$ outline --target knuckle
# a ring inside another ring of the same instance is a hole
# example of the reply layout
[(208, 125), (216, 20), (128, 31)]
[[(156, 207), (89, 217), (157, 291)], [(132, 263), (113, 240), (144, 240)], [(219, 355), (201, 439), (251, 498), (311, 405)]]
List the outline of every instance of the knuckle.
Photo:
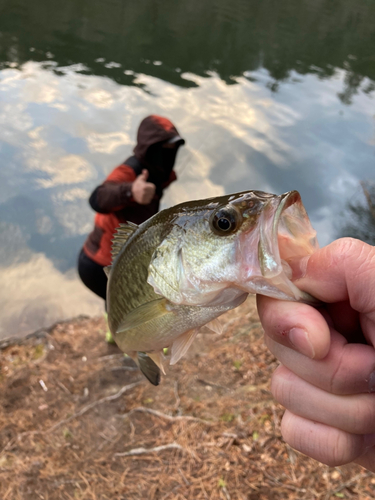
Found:
[(343, 361), (344, 359), (343, 351), (341, 351), (340, 356), (337, 360), (336, 368), (334, 370), (331, 375), (329, 383), (329, 391), (333, 394), (345, 394), (346, 378), (347, 370)]
[(362, 241), (352, 238), (342, 238), (332, 243), (332, 252), (336, 259), (341, 261), (348, 280), (352, 278), (357, 280), (364, 275), (368, 275), (369, 270), (375, 271), (375, 248)]
[(278, 369), (272, 376), (271, 381), (271, 392), (277, 402), (287, 408), (289, 407), (293, 396), (294, 385), (291, 379), (291, 373), (289, 374), (283, 370)]
[(364, 395), (363, 398), (354, 405), (353, 404), (354, 410), (351, 417), (350, 428), (352, 433), (359, 434), (369, 434), (375, 432), (375, 399), (370, 395)]
[(360, 254), (365, 244), (361, 241), (354, 238), (349, 237), (345, 237), (334, 241), (331, 245), (332, 249), (334, 249), (334, 254), (340, 259), (358, 255)]

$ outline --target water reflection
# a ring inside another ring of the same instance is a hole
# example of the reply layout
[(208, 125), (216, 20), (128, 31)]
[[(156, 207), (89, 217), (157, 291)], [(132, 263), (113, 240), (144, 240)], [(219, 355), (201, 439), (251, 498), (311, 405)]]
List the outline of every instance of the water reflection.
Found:
[(338, 232), (337, 237), (343, 237), (347, 236), (359, 239), (366, 242), (371, 245), (375, 245), (375, 183), (370, 181), (362, 181), (355, 191), (352, 197), (348, 202), (345, 210), (342, 215), (342, 226)]
[(314, 73), (320, 78), (331, 78), (338, 67), (348, 72), (338, 96), (348, 103), (358, 90), (372, 91), (366, 78), (375, 80), (373, 49), (375, 45), (375, 4), (371, 2), (338, 1), (324, 0), (319, 2), (292, 0), (287, 2), (250, 0), (203, 2), (197, 0), (160, 2), (153, 0), (130, 1), (68, 0), (62, 4), (47, 0), (9, 2), (0, 0), (1, 33), (0, 46), (0, 62), (22, 64), (28, 60), (41, 61), (52, 60), (58, 63), (57, 74), (64, 74), (64, 66), (78, 65), (77, 70), (83, 73), (109, 77), (118, 83), (137, 86), (135, 74), (144, 73), (187, 88), (195, 85), (193, 80), (182, 78), (180, 74), (188, 72), (205, 77), (209, 71), (215, 72), (228, 84), (246, 71), (257, 69), (261, 66), (267, 69), (271, 77), (270, 88), (277, 90), (278, 82), (290, 79), (292, 70), (304, 75)]
[(0, 338), (8, 336), (12, 333), (20, 335), (36, 330), (42, 326), (50, 325), (59, 319), (73, 317), (81, 314), (100, 315), (103, 311), (102, 302), (86, 291), (78, 281), (73, 271), (64, 274), (57, 270), (48, 258), (43, 253), (33, 254), (27, 262), (22, 262), (12, 266), (0, 268), (0, 279), (2, 286), (0, 290), (0, 297), (2, 313), (2, 319), (0, 327)]
[(323, 245), (336, 237), (337, 218), (359, 180), (373, 177), (375, 130), (374, 110), (375, 66), (371, 47), (375, 46), (374, 4), (354, 1), (330, 2), (267, 2), (236, 0), (229, 5), (222, 0), (210, 4), (198, 1), (161, 3), (151, 0), (137, 2), (70, 0), (58, 6), (44, 0), (10, 2), (0, 0), (0, 229), (0, 272), (3, 285), (0, 312), (3, 319), (0, 336), (30, 331), (64, 317), (82, 313), (100, 313), (102, 304), (77, 281), (74, 269), (77, 253), (94, 220), (87, 202), (88, 194), (113, 168), (131, 154), (138, 125), (144, 116), (153, 113), (169, 116), (188, 143), (178, 156), (178, 179), (163, 197), (163, 207), (193, 198), (200, 198), (248, 189), (260, 189), (276, 193), (298, 188)]

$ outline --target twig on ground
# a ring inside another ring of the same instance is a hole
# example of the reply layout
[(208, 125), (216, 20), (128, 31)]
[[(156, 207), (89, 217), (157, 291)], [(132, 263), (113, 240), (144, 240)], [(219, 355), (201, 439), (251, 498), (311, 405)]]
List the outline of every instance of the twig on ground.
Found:
[(224, 485), (222, 488), (222, 490), (225, 495), (227, 500), (231, 500), (231, 498), (227, 489)]
[(131, 456), (162, 451), (169, 449), (180, 449), (186, 451), (182, 446), (176, 443), (172, 443), (164, 445), (163, 445), (152, 448), (147, 449), (142, 447), (133, 449), (127, 452), (117, 453), (112, 456), (117, 457)]
[(130, 441), (131, 443), (134, 439), (135, 433), (135, 427), (131, 420), (129, 420), (130, 427), (131, 429), (130, 437)]
[(206, 499), (209, 499), (208, 495), (204, 486), (204, 484), (202, 480), (200, 480), (201, 491), (202, 491)]
[[(39, 430), (35, 431), (28, 431), (17, 434), (17, 440), (19, 440), (25, 436), (31, 436), (41, 434), (48, 434), (52, 432), (61, 426), (68, 423), (74, 419), (81, 416), (91, 409), (103, 403), (115, 400), (122, 396), (126, 392), (131, 389), (143, 382), (143, 380), (122, 387), (118, 392), (110, 396), (105, 397), (99, 400), (93, 402), (89, 404), (84, 407), (79, 411), (68, 418), (60, 421), (55, 424), (48, 429), (44, 432)], [(2, 451), (6, 450), (4, 448)]]
[[(97, 359), (100, 361), (108, 361), (113, 359), (122, 358), (124, 357), (124, 354), (122, 353), (118, 353), (120, 354), (115, 354), (102, 356)], [(94, 361), (93, 359), (92, 361)]]
[[(114, 443), (117, 438), (119, 434), (117, 430), (112, 426), (111, 425), (112, 431), (112, 436), (107, 436), (103, 433), (99, 433), (98, 435), (103, 438), (103, 442), (99, 445), (98, 450), (101, 450), (106, 444), (110, 443)], [(114, 434), (113, 432), (114, 430)]]
[(301, 488), (286, 484), (283, 483), (276, 478), (272, 477), (271, 475), (264, 471), (263, 473), (270, 481), (270, 483), (281, 488), (285, 488), (290, 490), (295, 491), (302, 493), (306, 493), (308, 491), (304, 488)]
[(186, 477), (183, 473), (180, 467), (179, 469), (178, 469), (181, 476), (187, 486), (191, 485), (190, 484)]
[(176, 380), (174, 384), (174, 392), (176, 400), (176, 402), (174, 408), (179, 416), (180, 414), (181, 416), (181, 410), (180, 405), (181, 401), (179, 396), (178, 387), (178, 381)]
[(53, 379), (60, 388), (66, 393), (70, 395), (72, 395), (72, 392), (70, 391), (69, 390), (63, 383), (56, 378)]
[(197, 382), (198, 382), (206, 386), (215, 387), (213, 388), (223, 389), (227, 391), (231, 389), (230, 388), (217, 384), (198, 378), (197, 377)]
[(8, 442), (5, 445), (0, 451), (0, 456), (12, 446), (15, 442), (15, 438), (13, 437), (14, 438), (10, 438)]
[(360, 479), (365, 479), (370, 476), (374, 474), (373, 473), (369, 471), (365, 472), (362, 472), (356, 475), (349, 480), (335, 488), (327, 492), (326, 496), (325, 496), (324, 500), (328, 500), (332, 494), (342, 491), (342, 490), (356, 482)]
[(148, 413), (157, 417), (167, 419), (165, 420), (172, 421), (185, 420), (198, 422), (203, 423), (206, 425), (212, 425), (212, 423), (208, 421), (196, 417), (190, 416), (186, 416), (182, 415), (172, 416), (158, 411), (150, 408), (142, 407), (137, 407), (122, 415), (121, 416), (125, 418), (136, 412)]
[(65, 479), (63, 480), (59, 480), (52, 483), (52, 486), (56, 488), (60, 487), (61, 485), (68, 484), (73, 484), (78, 486), (80, 482), (81, 483), (85, 481), (81, 480), (73, 479)]
[(66, 424), (72, 420), (81, 416), (88, 411), (96, 406), (106, 402), (112, 401), (121, 397), (124, 393), (140, 384), (140, 383), (144, 381), (140, 381), (122, 387), (118, 392), (110, 396), (105, 397), (99, 400), (93, 402), (89, 404), (84, 407), (79, 411), (68, 418), (60, 421), (48, 429), (46, 433), (54, 432), (53, 431), (62, 425)]

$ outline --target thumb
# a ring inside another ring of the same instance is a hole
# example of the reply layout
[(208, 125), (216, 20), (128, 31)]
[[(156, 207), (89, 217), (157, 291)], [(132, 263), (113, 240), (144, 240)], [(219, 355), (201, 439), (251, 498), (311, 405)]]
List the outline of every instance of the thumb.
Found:
[(147, 169), (143, 169), (141, 174), (138, 177), (139, 179), (144, 181), (146, 182), (149, 176), (149, 173)]
[[(350, 238), (343, 238), (333, 242), (312, 254), (309, 260), (305, 277), (299, 279), (294, 282), (298, 287), (324, 302), (333, 303), (329, 308), (332, 315), (335, 306), (335, 328), (340, 324), (340, 332), (344, 334), (344, 323), (346, 324), (345, 331), (349, 328), (354, 332), (358, 327), (358, 321), (367, 340), (375, 347), (375, 296), (374, 292), (375, 274), (375, 248), (361, 241)], [(353, 310), (360, 314), (359, 318)]]

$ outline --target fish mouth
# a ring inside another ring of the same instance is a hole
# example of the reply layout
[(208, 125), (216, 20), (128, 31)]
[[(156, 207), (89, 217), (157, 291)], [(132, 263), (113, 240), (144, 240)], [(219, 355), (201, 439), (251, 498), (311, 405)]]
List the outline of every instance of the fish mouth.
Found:
[(316, 231), (312, 228), (309, 218), (303, 205), (300, 194), (296, 191), (292, 191), (279, 196), (275, 197), (268, 202), (263, 211), (260, 223), (260, 235), (258, 247), (258, 255), (261, 274), (269, 284), (275, 287), (289, 299), (302, 301), (316, 304), (316, 300), (306, 293), (297, 288), (293, 281), (304, 275), (309, 257), (319, 248), (316, 236)]

